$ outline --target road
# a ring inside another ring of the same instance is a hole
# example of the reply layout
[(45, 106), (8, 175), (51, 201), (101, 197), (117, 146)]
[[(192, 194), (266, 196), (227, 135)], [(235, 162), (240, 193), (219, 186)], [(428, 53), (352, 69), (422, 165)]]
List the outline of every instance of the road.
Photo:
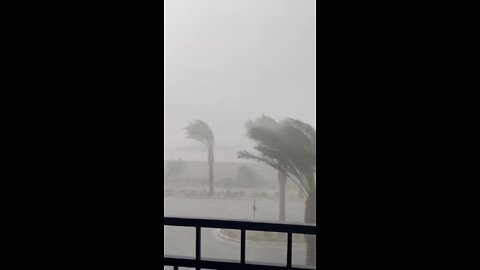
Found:
[[(253, 221), (252, 206), (254, 201), (248, 200), (173, 198), (164, 198), (166, 216), (183, 216), (211, 218), (248, 219)], [(240, 246), (238, 242), (227, 240), (222, 238), (217, 234), (215, 229), (202, 229), (202, 257), (240, 260)], [(195, 257), (195, 228), (187, 228), (164, 226), (165, 238), (164, 246), (165, 254), (174, 255), (183, 255)], [(251, 261), (265, 262), (286, 263), (286, 243), (263, 243), (248, 241), (246, 243), (246, 260)], [(256, 202), (257, 209), (256, 214), (256, 220), (274, 221), (278, 220), (278, 201), (270, 200)], [(304, 202), (298, 201), (293, 202), (287, 202), (287, 222), (302, 222), (304, 213)], [(293, 249), (293, 264), (305, 265), (305, 244), (294, 244)], [(163, 269), (171, 269), (166, 267)]]

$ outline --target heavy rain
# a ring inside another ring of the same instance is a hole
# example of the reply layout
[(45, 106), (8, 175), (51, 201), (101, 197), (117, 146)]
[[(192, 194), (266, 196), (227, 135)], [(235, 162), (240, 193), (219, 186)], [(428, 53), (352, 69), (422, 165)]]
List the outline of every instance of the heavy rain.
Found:
[[(164, 210), (165, 216), (277, 222), (300, 224), (316, 224), (316, 103), (316, 57), (315, 0), (165, 0), (164, 29), (164, 101)], [(246, 231), (246, 261), (284, 264), (287, 262), (287, 233), (274, 232)], [(240, 231), (231, 229), (201, 228), (201, 258), (240, 260)], [(186, 256), (195, 257), (195, 227), (164, 226), (165, 238), (164, 243), (165, 255)], [(292, 263), (296, 265), (315, 265), (316, 246), (314, 236), (293, 234)]]

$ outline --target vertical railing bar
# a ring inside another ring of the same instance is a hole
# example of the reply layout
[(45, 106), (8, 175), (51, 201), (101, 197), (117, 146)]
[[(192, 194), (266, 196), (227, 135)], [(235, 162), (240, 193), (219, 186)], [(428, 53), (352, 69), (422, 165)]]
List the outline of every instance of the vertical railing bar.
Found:
[(178, 266), (174, 266), (173, 268), (174, 270), (178, 270)]
[(241, 264), (245, 264), (245, 260), (246, 244), (246, 233), (245, 229), (242, 229), (241, 232), (241, 253), (240, 260)]
[[(201, 259), (201, 228), (202, 227), (198, 226), (196, 228), (196, 257), (195, 257), (197, 261), (200, 261)], [(196, 269), (198, 270), (201, 268), (197, 267)]]
[(287, 269), (291, 269), (292, 265), (292, 233), (290, 232), (288, 232), (287, 243)]

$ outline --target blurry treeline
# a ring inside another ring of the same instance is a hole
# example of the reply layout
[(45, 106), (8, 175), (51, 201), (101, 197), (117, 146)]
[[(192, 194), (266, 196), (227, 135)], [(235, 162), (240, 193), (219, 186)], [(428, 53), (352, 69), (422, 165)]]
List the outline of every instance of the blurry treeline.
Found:
[[(255, 163), (238, 163), (216, 162), (214, 170), (216, 179), (214, 184), (221, 188), (226, 188), (269, 189), (278, 189), (278, 181), (277, 183), (278, 172), (270, 167), (263, 164)], [(180, 159), (176, 160), (170, 160), (164, 161), (164, 179), (166, 187), (205, 187), (208, 182), (208, 171), (207, 162), (186, 161)], [(289, 183), (289, 189), (296, 190), (298, 189), (293, 183)]]

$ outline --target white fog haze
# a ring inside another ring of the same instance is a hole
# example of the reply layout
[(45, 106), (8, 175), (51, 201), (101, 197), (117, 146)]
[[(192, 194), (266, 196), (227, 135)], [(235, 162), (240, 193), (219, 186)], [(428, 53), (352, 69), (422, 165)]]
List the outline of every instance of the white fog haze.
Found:
[[(316, 222), (316, 58), (315, 0), (164, 0), (164, 31), (164, 209), (165, 254), (175, 256), (195, 256), (195, 228), (182, 227), (177, 224), (165, 224), (168, 218), (180, 220), (184, 217), (222, 219), (277, 222), (296, 223), (298, 227), (313, 227)], [(246, 260), (273, 263), (286, 263), (286, 233), (246, 231)], [(239, 260), (239, 230), (208, 228), (201, 229), (201, 255), (209, 258)], [(316, 244), (311, 240), (317, 236), (292, 235), (292, 263), (299, 265), (315, 265)], [(264, 149), (261, 154), (275, 161), (269, 163), (259, 158), (259, 149)]]
[(236, 152), (252, 146), (246, 137), (244, 123), (249, 119), (255, 119), (264, 114), (278, 120), (288, 117), (295, 118), (316, 127), (315, 110), (315, 2), (308, 0), (293, 1), (286, 0), (165, 0), (164, 38), (165, 140), (164, 159), (206, 160), (200, 143), (185, 138), (184, 128), (193, 120), (200, 119), (208, 123), (215, 135), (216, 161), (237, 161)]

